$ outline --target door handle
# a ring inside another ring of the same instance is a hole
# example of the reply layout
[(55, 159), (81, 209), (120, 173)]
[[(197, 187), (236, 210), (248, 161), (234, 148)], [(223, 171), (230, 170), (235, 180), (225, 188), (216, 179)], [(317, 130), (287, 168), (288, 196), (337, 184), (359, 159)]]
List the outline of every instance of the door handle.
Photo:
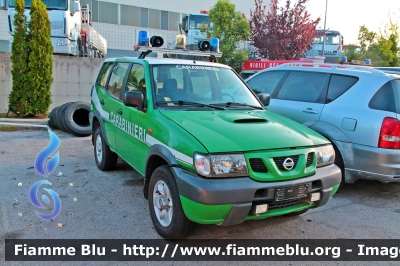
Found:
[(312, 114), (316, 114), (319, 112), (315, 110), (312, 109), (312, 108), (308, 108), (302, 111), (305, 113)]
[(124, 114), (123, 113), (121, 109), (120, 109), (116, 111), (118, 112), (117, 113), (120, 115)]
[(100, 100), (100, 104), (103, 105), (105, 104), (104, 100), (102, 100), (104, 99)]

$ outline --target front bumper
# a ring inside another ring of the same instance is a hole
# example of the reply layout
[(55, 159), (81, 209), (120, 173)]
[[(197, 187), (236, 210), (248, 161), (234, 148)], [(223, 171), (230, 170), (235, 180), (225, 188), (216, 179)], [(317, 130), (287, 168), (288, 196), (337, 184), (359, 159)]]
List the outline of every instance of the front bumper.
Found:
[(184, 210), (189, 219), (197, 222), (206, 223), (207, 217), (211, 217), (212, 215), (205, 216), (190, 209), (194, 207), (188, 203), (188, 200), (204, 207), (203, 211), (207, 212), (207, 204), (211, 210), (213, 206), (223, 207), (225, 205), (230, 205), (231, 207), (222, 224), (225, 225), (237, 224), (243, 222), (249, 214), (253, 205), (266, 202), (273, 202), (275, 197), (276, 188), (296, 186), (304, 184), (310, 184), (307, 189), (307, 194), (314, 192), (320, 192), (320, 200), (310, 205), (313, 208), (325, 205), (331, 196), (333, 191), (333, 187), (338, 186), (341, 181), (341, 170), (335, 165), (331, 165), (319, 168), (314, 175), (293, 180), (272, 182), (258, 182), (248, 177), (221, 179), (206, 179), (177, 167), (171, 167), (177, 182), (178, 189), (181, 197), (187, 199), (181, 202)]

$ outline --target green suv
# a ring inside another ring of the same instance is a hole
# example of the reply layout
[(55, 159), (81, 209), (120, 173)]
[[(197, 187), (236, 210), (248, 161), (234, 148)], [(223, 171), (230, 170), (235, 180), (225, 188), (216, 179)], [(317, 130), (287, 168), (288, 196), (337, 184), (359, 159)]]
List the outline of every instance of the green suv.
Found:
[(329, 141), (311, 129), (265, 109), (269, 102), (269, 94), (256, 96), (252, 91), (230, 67), (219, 63), (166, 58), (141, 58), (121, 58), (107, 59), (102, 66), (91, 92), (91, 107), (90, 120), (92, 128), (95, 160), (99, 169), (105, 171), (115, 169), (118, 156), (132, 166), (144, 179), (144, 197), (148, 200), (151, 217), (155, 228), (162, 237), (170, 239), (186, 237), (197, 223), (202, 224), (234, 225), (248, 220), (261, 219), (281, 215), (300, 215), (309, 209), (325, 205), (338, 189), (341, 179), (340, 169), (334, 165), (335, 153)]

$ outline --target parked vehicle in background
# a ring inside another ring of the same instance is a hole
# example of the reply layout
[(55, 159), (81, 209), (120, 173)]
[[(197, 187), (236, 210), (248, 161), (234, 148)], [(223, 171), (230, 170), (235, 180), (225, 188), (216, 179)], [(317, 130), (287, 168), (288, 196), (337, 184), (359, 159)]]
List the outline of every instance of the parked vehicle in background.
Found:
[[(111, 170), (116, 167), (118, 157), (122, 158), (144, 178), (144, 197), (148, 200), (150, 213), (155, 229), (163, 238), (182, 238), (190, 233), (195, 223), (206, 224), (234, 225), (249, 220), (261, 219), (281, 215), (299, 215), (313, 208), (325, 205), (338, 189), (341, 178), (340, 169), (334, 165), (334, 149), (328, 140), (317, 133), (291, 120), (266, 110), (264, 105), (268, 105), (269, 95), (256, 96), (230, 67), (214, 62), (165, 58), (145, 58), (150, 51), (143, 52), (138, 58), (123, 57), (105, 60), (92, 89), (90, 122), (92, 126), (95, 162), (100, 170)], [(167, 54), (186, 52), (181, 50), (164, 49)]]
[(241, 67), (241, 77), (245, 79), (258, 72), (264, 69), (278, 66), (285, 63), (302, 62), (302, 63), (307, 62), (311, 63), (314, 61), (306, 59), (302, 60), (266, 60), (264, 59), (258, 60), (252, 59), (254, 60), (246, 60)]
[(329, 30), (324, 34), (324, 30), (316, 30), (313, 44), (311, 49), (305, 53), (307, 57), (319, 56), (322, 56), (322, 47), (324, 46), (325, 63), (335, 62), (335, 63), (339, 62), (342, 56), (343, 48), (343, 37), (339, 31), (333, 30)]
[(371, 67), (346, 65), (322, 64), (287, 64), (262, 71), (246, 80), (247, 84), (258, 93), (268, 93), (272, 96), (268, 109), (279, 114), (283, 115), (307, 126), (323, 135), (333, 143), (336, 153), (335, 163), (341, 168), (345, 182), (352, 183), (359, 179), (372, 179), (384, 182), (400, 182), (400, 76), (386, 73)]
[(207, 40), (207, 36), (203, 31), (210, 27), (212, 27), (212, 23), (210, 23), (208, 12), (207, 10), (201, 10), (200, 13), (191, 13), (186, 15), (182, 17), (182, 28), (185, 33), (186, 39), (186, 45), (189, 50), (198, 50), (198, 44), (200, 41)]
[[(79, 0), (72, 1), (66, 0), (42, 0), (47, 7), (49, 19), (51, 24), (51, 41), (54, 49), (52, 53), (62, 55), (68, 55), (94, 57), (104, 57), (107, 53), (107, 41), (92, 27), (91, 20), (91, 14), (89, 9), (89, 5), (81, 6)], [(10, 51), (14, 33), (15, 0), (11, 0), (7, 1), (7, 6), (5, 0), (0, 0), (0, 7), (7, 9), (8, 31), (11, 36), (10, 41)], [(31, 0), (25, 0), (25, 14), (30, 20), (30, 12)]]

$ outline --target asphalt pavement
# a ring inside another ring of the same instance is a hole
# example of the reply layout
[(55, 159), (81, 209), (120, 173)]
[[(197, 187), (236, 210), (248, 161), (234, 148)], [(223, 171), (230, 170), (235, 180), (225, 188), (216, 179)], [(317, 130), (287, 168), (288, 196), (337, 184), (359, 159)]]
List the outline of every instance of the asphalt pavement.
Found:
[[(4, 239), (162, 239), (153, 228), (149, 212), (148, 203), (143, 196), (143, 179), (127, 164), (120, 159), (116, 170), (108, 172), (101, 172), (95, 164), (91, 137), (79, 138), (58, 130), (53, 131), (61, 141), (59, 150), (59, 162), (55, 170), (47, 177), (39, 175), (34, 168), (35, 159), (39, 152), (49, 144), (49, 133), (45, 130), (26, 130), (0, 133), (0, 265), (126, 265), (128, 262), (22, 262), (5, 262)], [(188, 239), (266, 239), (400, 239), (400, 183), (390, 183), (386, 184), (375, 181), (360, 180), (353, 184), (344, 185), (327, 205), (310, 211), (298, 217), (276, 217), (263, 220), (245, 222), (239, 225), (224, 227), (216, 225), (199, 225)], [(47, 186), (58, 194), (62, 204), (60, 214), (52, 220), (46, 221), (39, 218), (35, 212), (39, 210), (30, 201), (29, 191), (33, 184), (41, 180), (48, 180), (52, 184)], [(215, 262), (134, 262), (143, 265), (190, 265), (194, 264), (215, 265)], [(279, 263), (263, 262), (262, 265), (317, 265), (321, 263), (299, 262), (283, 262)], [(220, 265), (260, 265), (259, 261), (251, 262), (219, 262)], [(398, 265), (398, 262), (374, 262), (373, 265)], [(327, 265), (348, 264), (345, 262), (323, 262)], [(352, 262), (351, 265), (365, 265), (365, 262)]]

